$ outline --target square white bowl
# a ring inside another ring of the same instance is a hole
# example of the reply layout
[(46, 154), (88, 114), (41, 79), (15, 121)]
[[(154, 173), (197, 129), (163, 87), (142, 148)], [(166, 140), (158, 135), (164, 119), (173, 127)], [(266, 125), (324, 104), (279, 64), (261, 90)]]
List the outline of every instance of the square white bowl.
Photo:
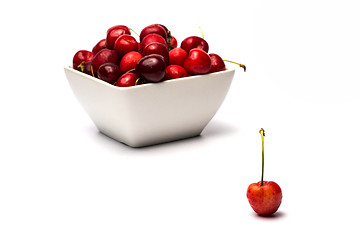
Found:
[(172, 141), (188, 138), (200, 135), (203, 130), (216, 113), (223, 102), (230, 87), (235, 72), (234, 68), (223, 71), (209, 74), (169, 80), (159, 83), (152, 83), (131, 87), (117, 87), (66, 66), (65, 73), (73, 92), (77, 99), (90, 117), (99, 131), (108, 136), (131, 147), (142, 147)]

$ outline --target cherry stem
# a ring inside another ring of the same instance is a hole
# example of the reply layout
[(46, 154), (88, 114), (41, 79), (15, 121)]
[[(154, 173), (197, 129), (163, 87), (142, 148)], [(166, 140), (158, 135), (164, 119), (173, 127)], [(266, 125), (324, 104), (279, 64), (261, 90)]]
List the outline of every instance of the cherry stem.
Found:
[(263, 128), (262, 127), (259, 131), (260, 135), (261, 133), (262, 149), (262, 168), (261, 181), (260, 186), (263, 186), (263, 182), (264, 168), (264, 140), (265, 132)]
[(199, 28), (201, 32), (202, 37), (204, 40), (204, 34), (200, 26)]
[(81, 72), (84, 72), (85, 66), (85, 62), (84, 61), (82, 62), (78, 65), (78, 68), (80, 68)]
[(131, 31), (135, 33), (139, 38), (141, 36), (131, 28), (130, 29)]
[(246, 66), (243, 64), (238, 63), (233, 61), (228, 60), (224, 60), (224, 61), (239, 65), (241, 67), (245, 70), (243, 71), (246, 72)]
[(137, 86), (139, 82), (140, 78), (137, 78), (135, 82), (134, 86)]

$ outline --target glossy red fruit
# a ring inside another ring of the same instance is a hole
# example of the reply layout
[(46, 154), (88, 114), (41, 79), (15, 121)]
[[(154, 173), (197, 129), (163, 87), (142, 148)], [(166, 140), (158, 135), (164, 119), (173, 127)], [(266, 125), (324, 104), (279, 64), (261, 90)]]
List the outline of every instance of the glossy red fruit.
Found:
[(158, 54), (164, 57), (164, 59), (167, 66), (169, 63), (169, 54), (167, 46), (161, 43), (156, 42), (152, 42), (147, 45), (146, 46), (142, 51), (142, 55), (144, 56), (152, 54)]
[(127, 34), (130, 35), (126, 30), (127, 29), (121, 28), (115, 28), (109, 31), (108, 32), (106, 38), (106, 44), (107, 48), (112, 49), (114, 49), (114, 46), (115, 42), (119, 36)]
[(125, 30), (125, 34), (129, 34), (129, 35), (131, 34), (130, 30), (127, 26), (123, 25), (116, 25), (111, 27), (107, 30), (107, 34), (113, 30), (116, 29), (123, 29)]
[(127, 53), (133, 51), (138, 51), (138, 43), (134, 37), (130, 35), (126, 34), (119, 36), (115, 42), (114, 46), (114, 50), (120, 58), (124, 56)]
[(184, 67), (185, 69), (190, 75), (205, 74), (209, 72), (211, 68), (211, 59), (209, 55), (203, 50), (196, 48), (190, 50), (188, 57), (185, 59), (184, 63)]
[(261, 187), (261, 180), (260, 182), (250, 184), (247, 190), (247, 197), (250, 204), (253, 210), (258, 214), (262, 216), (267, 216), (271, 215), (277, 211), (281, 203), (282, 199), (282, 192), (280, 186), (276, 183), (272, 181), (263, 181), (263, 185)]
[(170, 49), (172, 49), (176, 48), (178, 44), (177, 39), (173, 36), (171, 36), (170, 43)]
[(106, 48), (106, 39), (104, 39), (100, 40), (93, 48), (92, 51), (95, 55), (96, 54), (101, 50), (105, 48)]
[(181, 43), (181, 49), (182, 47), (185, 51), (189, 52), (191, 49), (196, 48), (203, 50), (206, 52), (208, 52), (209, 48), (209, 46), (206, 40), (200, 37), (196, 36), (192, 36), (185, 38)]
[(95, 77), (97, 76), (97, 72), (100, 66), (105, 63), (109, 62), (118, 65), (120, 61), (119, 57), (117, 55), (114, 50), (111, 50), (106, 48), (100, 51), (96, 54), (92, 60), (92, 64), (93, 72)]
[(211, 59), (211, 66), (210, 73), (215, 72), (226, 70), (226, 66), (222, 58), (217, 54), (211, 53), (209, 55)]
[(174, 79), (178, 78), (187, 77), (188, 75), (188, 74), (185, 69), (181, 66), (177, 65), (170, 65), (166, 67), (165, 75), (165, 79)]
[(78, 53), (77, 51), (73, 57), (73, 68), (77, 70), (82, 71), (80, 65), (85, 62), (90, 61), (94, 58), (94, 53), (86, 50), (79, 50)]
[(137, 74), (133, 72), (127, 72), (120, 76), (116, 83), (116, 86), (121, 87), (128, 87), (138, 85), (140, 79), (139, 78), (138, 74)]
[(131, 51), (131, 52), (126, 53), (122, 58), (120, 62), (120, 67), (121, 73), (125, 73), (129, 71), (130, 70), (135, 69), (138, 61), (143, 57), (140, 53), (135, 51)]
[(160, 35), (155, 33), (151, 33), (147, 35), (146, 35), (140, 43), (141, 43), (141, 49), (143, 49), (149, 44), (153, 42), (156, 42), (161, 43), (165, 45), (166, 45), (166, 40)]
[(119, 66), (113, 63), (109, 63), (109, 62), (101, 65), (98, 70), (97, 73), (98, 78), (111, 84), (114, 84), (117, 80), (121, 74), (120, 75), (120, 70)]
[(142, 78), (148, 82), (159, 82), (163, 80), (164, 80), (165, 75), (166, 65), (164, 59), (161, 55), (157, 54), (152, 54), (145, 56), (139, 60), (136, 67), (136, 71), (140, 76)]
[(146, 35), (153, 33), (157, 34), (161, 36), (166, 40), (167, 38), (167, 32), (165, 28), (162, 25), (158, 24), (152, 24), (148, 26), (144, 27), (140, 34), (140, 41), (142, 41)]
[(186, 59), (188, 55), (188, 54), (184, 49), (180, 48), (175, 48), (169, 51), (169, 64), (173, 64), (183, 66), (185, 58)]

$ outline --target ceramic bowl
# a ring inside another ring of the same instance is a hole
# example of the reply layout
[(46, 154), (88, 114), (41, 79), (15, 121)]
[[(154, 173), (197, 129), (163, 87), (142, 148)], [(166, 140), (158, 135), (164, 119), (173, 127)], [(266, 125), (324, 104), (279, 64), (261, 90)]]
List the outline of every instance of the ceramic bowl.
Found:
[(216, 113), (223, 102), (230, 87), (235, 72), (234, 68), (223, 71), (209, 74), (169, 80), (159, 83), (153, 83), (130, 87), (117, 87), (66, 66), (65, 73), (72, 90), (75, 96), (92, 120), (99, 131), (108, 136), (131, 147), (142, 147), (172, 141), (188, 138), (200, 135), (203, 130)]

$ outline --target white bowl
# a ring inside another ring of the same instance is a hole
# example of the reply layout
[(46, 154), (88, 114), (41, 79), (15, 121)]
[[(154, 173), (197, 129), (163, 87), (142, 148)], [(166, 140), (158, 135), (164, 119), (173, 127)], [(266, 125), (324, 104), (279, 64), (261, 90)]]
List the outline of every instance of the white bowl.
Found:
[(140, 147), (193, 137), (200, 135), (203, 130), (216, 113), (224, 100), (232, 81), (235, 70), (231, 69), (214, 73), (164, 81), (165, 82), (147, 84), (131, 87), (116, 87), (98, 79), (80, 72), (70, 67), (65, 67), (65, 73), (73, 92), (100, 132), (116, 140), (132, 147)]

